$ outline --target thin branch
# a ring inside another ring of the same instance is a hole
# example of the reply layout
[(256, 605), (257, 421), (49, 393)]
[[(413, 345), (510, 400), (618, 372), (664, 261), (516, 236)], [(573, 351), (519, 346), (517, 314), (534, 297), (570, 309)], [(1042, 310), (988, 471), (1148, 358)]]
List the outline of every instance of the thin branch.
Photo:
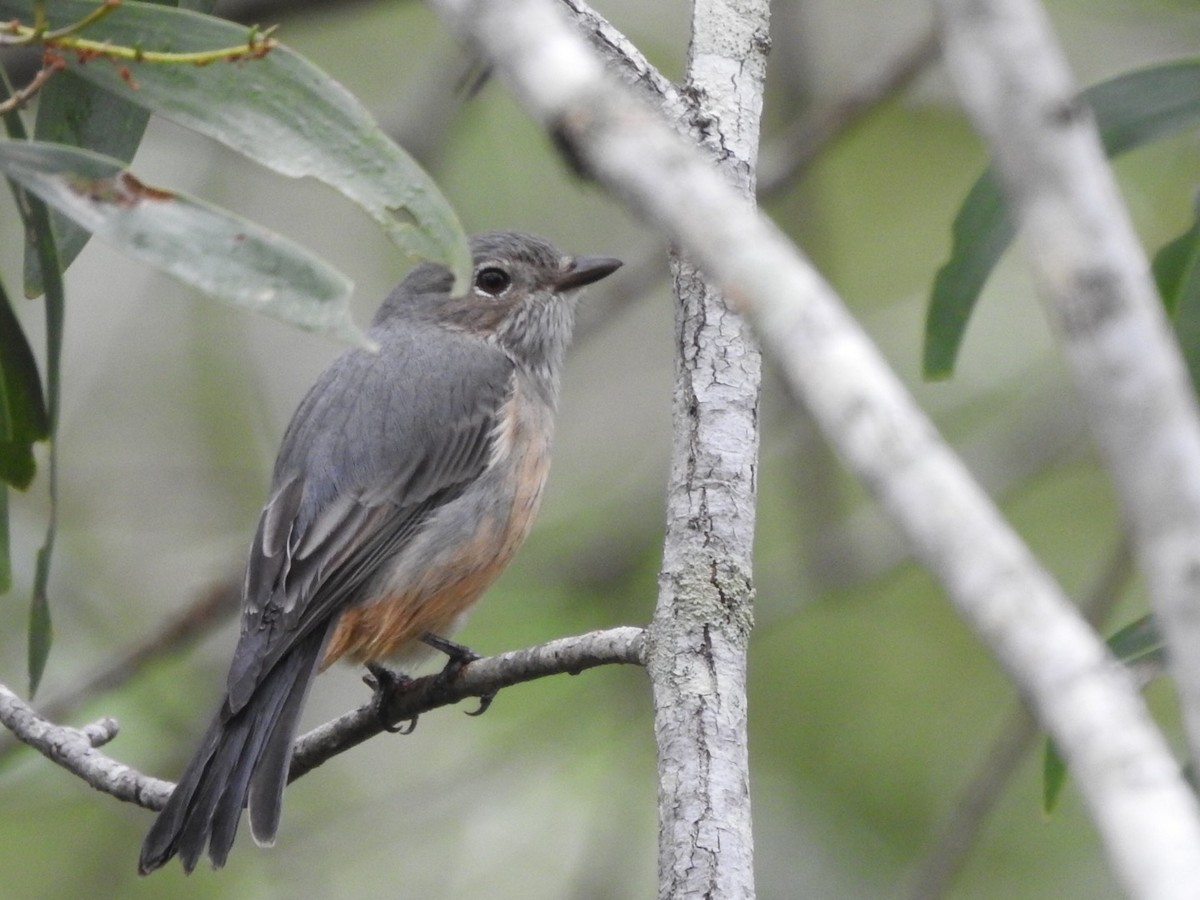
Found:
[(0, 115), (6, 115), (11, 112), (23, 109), (53, 75), (65, 68), (61, 60), (57, 59), (38, 70), (32, 80), (22, 88), (13, 92), (11, 96), (0, 104)]
[(116, 737), (118, 726), (113, 719), (105, 719), (81, 729), (55, 725), (41, 716), (6, 686), (0, 683), (0, 721), (22, 741), (35, 749), (48, 759), (76, 775), (94, 788), (122, 800), (150, 809), (161, 809), (175, 785), (142, 774), (95, 749)]
[(581, 0), (558, 0), (570, 13), (573, 21), (584, 37), (607, 63), (610, 71), (618, 75), (622, 80), (644, 96), (647, 101), (660, 106), (668, 118), (684, 123), (696, 112), (695, 98), (689, 98), (679, 91), (675, 84), (660, 73), (645, 57), (636, 45), (602, 16)]
[[(237, 612), (241, 593), (240, 577), (212, 587), (196, 598), (194, 602), (168, 621), (156, 631), (88, 677), (82, 679), (74, 689), (65, 694), (39, 706), (41, 717), (52, 722), (65, 720), (81, 707), (102, 693), (117, 689), (141, 673), (154, 661), (168, 657), (193, 643), (230, 618)], [(9, 735), (0, 736), (0, 760), (22, 744)]]
[[(846, 94), (797, 117), (781, 134), (767, 141), (759, 157), (757, 177), (757, 195), (760, 201), (783, 192), (804, 175), (821, 156), (880, 108), (905, 90), (938, 59), (936, 29), (931, 28), (861, 83), (850, 88)], [(642, 250), (639, 257), (626, 263), (621, 278), (610, 284), (602, 283), (590, 292), (575, 333), (577, 343), (588, 339), (606, 322), (654, 288), (669, 272), (663, 261), (670, 247), (664, 240)], [(590, 29), (596, 20), (614, 31), (611, 26), (584, 5), (573, 0), (561, 0), (569, 7), (580, 12), (583, 24)], [(630, 59), (617, 55), (609, 59), (624, 60), (635, 76), (640, 70), (641, 56)], [(671, 101), (663, 104), (663, 113), (669, 118), (677, 118), (679, 108)], [(605, 44), (625, 46), (606, 36)]]
[[(946, 60), (966, 109), (990, 148), (1015, 220), (1023, 230), (1028, 257), (1049, 315), (1055, 323), (1073, 379), (1116, 488), (1163, 637), (1193, 759), (1200, 756), (1200, 616), (1196, 599), (1200, 562), (1200, 415), (1185, 365), (1153, 283), (1149, 265), (1104, 154), (1094, 118), (1080, 96), (1044, 9), (1034, 0), (940, 0)], [(1144, 891), (1167, 877), (1130, 862), (1126, 889)]]
[(502, 688), (556, 674), (578, 674), (587, 669), (610, 664), (643, 665), (643, 630), (635, 627), (620, 627), (552, 641), (531, 648), (505, 653), (471, 662), (456, 678), (448, 682), (436, 674), (417, 679), (387, 698), (382, 708), (368, 703), (298, 738), (293, 755), (290, 780), (298, 778), (340, 753), (384, 731), (385, 727), (412, 720), (419, 714), (466, 699), (487, 697)]
[(793, 121), (791, 125), (765, 147), (759, 165), (759, 197), (771, 195), (780, 191), (805, 172), (834, 143), (846, 135), (879, 107), (904, 91), (939, 58), (938, 31), (932, 26), (868, 78), (853, 87), (843, 96), (827, 104), (820, 105)]
[(1030, 701), (1063, 752), (1088, 803), (1119, 880), (1137, 894), (1153, 882), (1156, 896), (1181, 896), (1200, 883), (1200, 809), (1133, 684), (956, 457), (822, 277), (775, 226), (749, 206), (703, 156), (634, 96), (606, 76), (603, 66), (549, 0), (429, 0), (454, 30), (483, 54), (564, 149), (567, 160), (685, 248), (749, 315), (784, 376), (844, 459), (911, 541), (916, 555), (939, 579), (953, 602)]
[[(413, 680), (387, 700), (382, 716), (374, 703), (369, 703), (301, 737), (297, 743), (291, 777), (297, 778), (338, 754), (383, 731), (386, 726), (470, 697), (485, 697), (502, 688), (556, 674), (573, 674), (605, 664), (642, 664), (642, 629), (625, 626), (568, 638), (471, 662), (451, 682), (436, 674)], [(0, 722), (21, 740), (100, 791), (151, 810), (161, 810), (174, 788), (174, 784), (143, 774), (95, 749), (116, 736), (118, 724), (109, 718), (84, 729), (55, 725), (42, 716), (5, 686), (0, 683)]]

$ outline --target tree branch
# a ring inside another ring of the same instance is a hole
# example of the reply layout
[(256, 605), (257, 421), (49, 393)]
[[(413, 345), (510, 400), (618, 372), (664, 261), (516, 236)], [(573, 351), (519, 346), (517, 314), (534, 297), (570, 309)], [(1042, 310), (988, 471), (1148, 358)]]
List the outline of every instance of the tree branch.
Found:
[[(887, 62), (868, 78), (848, 90), (846, 94), (796, 117), (781, 133), (767, 141), (760, 154), (757, 169), (757, 195), (760, 200), (782, 193), (807, 172), (820, 156), (883, 105), (904, 91), (938, 59), (936, 30), (931, 28)], [(600, 284), (589, 293), (588, 302), (581, 310), (575, 333), (576, 343), (587, 340), (616, 314), (649, 291), (662, 279), (667, 270), (662, 261), (670, 249), (665, 241), (643, 249), (637, 258), (626, 262), (620, 279)], [(571, 9), (582, 8), (583, 21), (590, 26), (592, 13), (584, 5), (573, 0), (563, 0)], [(668, 119), (686, 121), (670, 101), (661, 106)], [(624, 59), (614, 54), (610, 61)], [(633, 73), (640, 71), (635, 60)]]
[(1032, 267), (1119, 496), (1169, 656), (1193, 758), (1200, 757), (1200, 617), (1197, 595), (1200, 567), (1200, 417), (1184, 363), (1151, 278), (1149, 265), (1121, 199), (1089, 109), (1081, 100), (1043, 9), (1033, 0), (942, 0), (946, 54), (965, 107), (990, 147), (1015, 218), (1023, 228)]
[(5, 685), (0, 684), (0, 721), (22, 741), (35, 749), (48, 759), (76, 775), (94, 788), (120, 799), (150, 809), (161, 809), (174, 786), (172, 783), (147, 776), (99, 752), (98, 748), (115, 738), (119, 728), (114, 719), (105, 718), (82, 729), (56, 725), (43, 718)]
[[(386, 699), (383, 721), (372, 701), (298, 739), (290, 778), (296, 779), (336, 755), (383, 731), (384, 725), (412, 719), (422, 713), (472, 697), (482, 697), (509, 686), (556, 674), (573, 674), (605, 664), (642, 664), (643, 633), (641, 628), (622, 627), (552, 641), (542, 645), (471, 661), (451, 682), (435, 674), (414, 680)], [(100, 791), (151, 810), (162, 809), (175, 786), (171, 783), (145, 775), (95, 749), (115, 738), (118, 729), (116, 721), (108, 718), (82, 729), (56, 725), (46, 720), (4, 685), (0, 683), (0, 722), (22, 741)]]
[(643, 664), (643, 630), (635, 627), (621, 627), (551, 641), (541, 645), (473, 661), (450, 682), (436, 674), (416, 679), (385, 699), (381, 710), (370, 702), (298, 738), (294, 751), (289, 778), (295, 780), (335, 756), (401, 722), (412, 720), (422, 713), (472, 697), (485, 697), (503, 688), (555, 674), (577, 674), (587, 669), (608, 664)]
[[(116, 689), (141, 673), (156, 660), (168, 657), (191, 644), (237, 613), (241, 597), (241, 579), (237, 578), (211, 587), (180, 612), (166, 621), (160, 628), (118, 657), (111, 660), (90, 676), (82, 679), (74, 689), (44, 704), (39, 704), (41, 717), (48, 721), (61, 721), (68, 718), (79, 708), (102, 693)], [(19, 742), (9, 736), (0, 736), (0, 760), (19, 746)]]
[(759, 197), (778, 192), (811, 166), (830, 145), (843, 136), (881, 105), (907, 88), (939, 58), (938, 34), (935, 28), (930, 27), (912, 43), (863, 81), (832, 102), (819, 105), (794, 121), (784, 132), (773, 139), (766, 147), (759, 164)]
[[(655, 707), (654, 729), (658, 753), (659, 895), (663, 900), (693, 897), (753, 898), (754, 884), (747, 722), (746, 658), (753, 612), (752, 550), (756, 511), (761, 355), (746, 320), (728, 307), (718, 287), (706, 280), (692, 260), (676, 252), (672, 257), (676, 311), (672, 466), (668, 484), (666, 530), (656, 609), (647, 638), (647, 661)], [(749, 206), (753, 204), (768, 36), (769, 0), (694, 0), (685, 92), (695, 107), (685, 126)]]
[(577, 171), (594, 177), (631, 208), (680, 243), (749, 315), (783, 375), (845, 460), (907, 536), (918, 558), (939, 578), (956, 607), (1006, 669), (1063, 752), (1088, 803), (1118, 877), (1132, 893), (1145, 896), (1143, 884), (1154, 883), (1157, 896), (1182, 896), (1200, 882), (1200, 809), (1132, 683), (947, 446), (829, 286), (777, 228), (745, 203), (744, 198), (652, 111), (605, 75), (603, 67), (548, 0), (429, 0), (459, 35), (479, 49), (556, 139)]
[(571, 13), (571, 17), (585, 38), (609, 65), (609, 69), (620, 77), (626, 83), (642, 94), (648, 102), (660, 105), (668, 118), (682, 122), (692, 115), (696, 106), (678, 90), (675, 84), (660, 73), (625, 35), (582, 0), (559, 0)]

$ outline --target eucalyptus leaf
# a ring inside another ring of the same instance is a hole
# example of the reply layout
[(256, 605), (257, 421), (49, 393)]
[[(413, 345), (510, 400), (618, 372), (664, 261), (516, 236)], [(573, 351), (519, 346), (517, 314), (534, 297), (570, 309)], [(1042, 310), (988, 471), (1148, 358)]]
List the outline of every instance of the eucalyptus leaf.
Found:
[(1159, 291), (1171, 317), (1175, 333), (1188, 368), (1194, 389), (1200, 392), (1200, 208), (1197, 208), (1195, 220), (1183, 234), (1162, 247), (1155, 256), (1152, 268)]
[[(950, 377), (968, 323), (988, 276), (1013, 238), (1013, 228), (992, 169), (987, 170), (975, 183), (953, 221), (951, 256), (935, 277), (926, 319), (923, 370), (926, 378), (938, 379)], [(1200, 60), (1186, 60), (1128, 73), (1088, 88), (1082, 95), (1093, 111), (1105, 151), (1111, 157), (1200, 124)]]
[(35, 358), (2, 286), (0, 286), (0, 480), (18, 488), (26, 488), (32, 480), (35, 470), (32, 445), (49, 437), (49, 423), (43, 397), (41, 381)]
[[(65, 144), (95, 151), (129, 163), (141, 142), (150, 115), (149, 111), (120, 96), (90, 83), (71, 72), (59, 72), (39, 92), (33, 138), (40, 141)], [(51, 212), (51, 224), (56, 242), (60, 264), (65, 272), (90, 238), (90, 233), (59, 213)], [(25, 256), (25, 294), (30, 297), (40, 296), (44, 291), (36, 249), (27, 240)], [(158, 5), (175, 7), (177, 0), (148, 0)], [(212, 4), (207, 0), (201, 0), (209, 8)]]
[[(27, 235), (31, 235), (43, 278), (46, 339), (46, 408), (49, 432), (49, 450), (47, 488), (49, 507), (44, 541), (37, 554), (31, 603), (27, 661), (30, 698), (36, 693), (48, 661), (53, 635), (49, 597), (49, 580), (52, 556), (56, 540), (58, 515), (58, 470), (57, 435), (60, 409), (62, 353), (65, 324), (65, 296), (63, 273), (50, 220), (50, 211), (45, 202), (27, 192), (21, 207)], [(22, 139), (19, 144), (29, 146)]]
[[(287, 177), (311, 176), (329, 184), (365, 209), (381, 226), (390, 239), (412, 256), (447, 264), (463, 285), (472, 268), (466, 239), (455, 214), (430, 177), (378, 127), (362, 104), (339, 84), (296, 52), (280, 44), (260, 58), (216, 62), (204, 65), (127, 62), (119, 66), (104, 58), (77, 65), (67, 56), (73, 70), (92, 83), (168, 119), (207, 135)], [(146, 51), (195, 52), (245, 45), (250, 32), (243, 26), (201, 14), (128, 0), (83, 31), (83, 37)], [(56, 0), (48, 9), (53, 27), (77, 20), (95, 7), (93, 0)], [(32, 0), (0, 0), (0, 17), (31, 22)]]
[(36, 142), (0, 141), (0, 171), (58, 210), (119, 249), (227, 303), (361, 344), (366, 340), (350, 318), (348, 307), (351, 282), (316, 256), (284, 238), (228, 212), (186, 196), (146, 185), (116, 160), (76, 148)]
[(37, 553), (35, 585), (30, 608), (27, 661), (30, 697), (35, 696), (43, 676), (53, 641), (53, 628), (47, 589), (51, 560), (56, 533), (53, 524), (48, 531), (46, 541)]
[(1046, 740), (1043, 755), (1043, 785), (1042, 806), (1044, 814), (1049, 815), (1054, 811), (1067, 780), (1068, 770), (1065, 760), (1058, 751), (1053, 741)]
[[(98, 152), (126, 163), (130, 162), (140, 143), (150, 115), (148, 111), (115, 94), (98, 87), (70, 72), (60, 72), (40, 92), (34, 135), (38, 141), (70, 145)], [(91, 233), (61, 213), (52, 212), (51, 223), (59, 251), (60, 264), (66, 270), (91, 237)], [(25, 257), (25, 294), (30, 297), (40, 296), (44, 289), (36, 249), (27, 241)]]
[(4, 594), (11, 588), (12, 578), (11, 558), (9, 532), (8, 497), (8, 487), (0, 482), (0, 594)]
[(1165, 646), (1152, 615), (1147, 615), (1123, 627), (1106, 641), (1111, 652), (1123, 663), (1127, 665), (1146, 662), (1165, 663)]

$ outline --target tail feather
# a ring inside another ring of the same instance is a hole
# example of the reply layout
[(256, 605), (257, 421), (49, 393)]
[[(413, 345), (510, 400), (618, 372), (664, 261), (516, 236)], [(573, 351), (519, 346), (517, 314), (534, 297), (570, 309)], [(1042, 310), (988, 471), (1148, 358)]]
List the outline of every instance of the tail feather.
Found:
[[(143, 843), (138, 872), (148, 874), (178, 855), (185, 871), (191, 873), (206, 847), (214, 869), (223, 866), (233, 843), (242, 812), (253, 792), (251, 815), (255, 839), (260, 843), (272, 842), (278, 827), (283, 788), (286, 784), (291, 747), (300, 714), (324, 644), (324, 635), (320, 629), (300, 640), (265, 677), (243, 708), (231, 715), (224, 704)], [(264, 816), (257, 813), (260, 806), (266, 811)]]
[(254, 840), (259, 846), (273, 846), (281, 818), (283, 793), (287, 783), (294, 739), (300, 714), (304, 706), (321, 654), (323, 643), (310, 667), (309, 673), (285, 699), (276, 724), (267, 736), (249, 784), (248, 802), (251, 833)]

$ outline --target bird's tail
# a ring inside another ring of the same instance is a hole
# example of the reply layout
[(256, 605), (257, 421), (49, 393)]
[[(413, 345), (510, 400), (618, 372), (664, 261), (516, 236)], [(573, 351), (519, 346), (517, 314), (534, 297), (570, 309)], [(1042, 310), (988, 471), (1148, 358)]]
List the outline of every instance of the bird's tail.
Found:
[(286, 785), (292, 746), (297, 724), (324, 642), (323, 629), (317, 629), (290, 649), (263, 679), (243, 708), (231, 714), (224, 704), (207, 731), (199, 749), (182, 774), (175, 789), (142, 844), (138, 872), (148, 875), (178, 854), (185, 871), (191, 873), (207, 844), (209, 857), (214, 869), (223, 866), (233, 843), (242, 812), (249, 801), (252, 836), (259, 845), (272, 845), (278, 829), (283, 789)]

